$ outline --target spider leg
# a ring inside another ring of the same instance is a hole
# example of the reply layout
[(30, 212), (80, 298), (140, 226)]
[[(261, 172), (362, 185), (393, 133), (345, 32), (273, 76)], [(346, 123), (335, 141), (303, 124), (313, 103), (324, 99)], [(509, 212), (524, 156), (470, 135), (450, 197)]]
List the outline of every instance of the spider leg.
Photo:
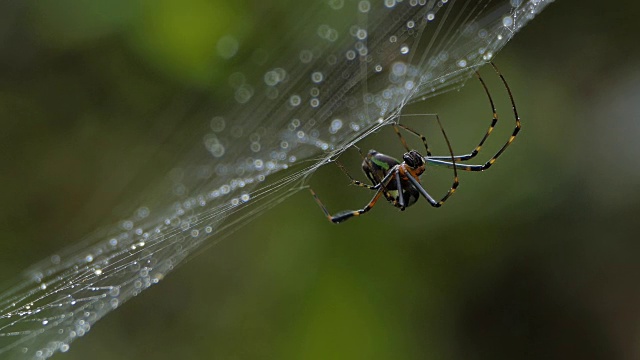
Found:
[[(376, 178), (370, 178), (370, 181), (376, 185), (371, 186), (361, 181), (357, 180), (350, 175), (346, 169), (341, 163), (336, 160), (335, 162), (342, 171), (348, 176), (351, 181), (351, 184), (361, 187), (367, 188), (371, 190), (378, 190), (382, 186), (385, 197), (387, 200), (393, 202), (394, 198), (380, 181)], [(368, 161), (362, 152), (360, 148), (354, 145), (354, 146), (358, 151), (363, 161)], [(367, 174), (368, 178), (370, 176)]]
[(458, 185), (458, 183), (456, 180), (447, 193), (438, 201), (435, 200), (422, 186), (413, 176), (410, 175), (406, 177), (412, 184), (430, 204), (432, 206), (437, 208), (442, 206), (447, 199), (455, 192)]
[[(451, 157), (447, 156), (427, 156), (426, 161), (434, 165), (439, 165), (466, 171), (484, 171), (494, 164), (497, 159), (515, 139), (521, 128), (521, 124), (513, 96), (509, 86), (504, 77), (497, 68), (495, 64), (491, 63), (496, 72), (499, 76), (508, 94), (511, 104), (515, 120), (515, 127), (511, 135), (507, 141), (485, 164), (479, 165), (475, 165), (459, 164), (447, 161)], [(493, 119), (491, 124), (478, 146), (469, 154), (454, 157), (454, 159), (461, 161), (468, 160), (476, 156), (482, 147), (485, 141), (491, 133), (497, 122), (498, 118), (493, 101), (486, 85), (480, 76), (478, 75), (488, 97), (493, 111)]]
[[(349, 177), (351, 181), (351, 185), (354, 185), (360, 187), (366, 188), (370, 190), (378, 190), (381, 186), (380, 182), (373, 186), (357, 180), (350, 175), (346, 169), (341, 163), (336, 160), (335, 162), (342, 171)], [(382, 186), (382, 189), (386, 199), (389, 201), (393, 202), (394, 198), (384, 186)]]
[(394, 178), (395, 177), (398, 194), (397, 199), (397, 203), (398, 202), (400, 206), (399, 207), (401, 211), (404, 211), (406, 207), (404, 201), (404, 197), (402, 189), (402, 184), (400, 175), (399, 171), (396, 171), (395, 174)]
[[(458, 155), (454, 157), (458, 160), (465, 161), (474, 158), (480, 151), (485, 142), (490, 135), (493, 131), (498, 121), (498, 117), (494, 102), (491, 95), (485, 82), (477, 70), (475, 73), (483, 88), (488, 98), (491, 108), (493, 116), (489, 127), (479, 143), (470, 153), (463, 155)], [(435, 156), (431, 158), (442, 160), (448, 158), (448, 156)]]
[(336, 164), (351, 181), (351, 184), (357, 186), (367, 188), (371, 190), (378, 190), (379, 186), (378, 185), (372, 186), (355, 179), (350, 175), (346, 169), (341, 163), (336, 160), (335, 162)]
[[(397, 170), (403, 173), (407, 177), (409, 181), (433, 207), (438, 207), (442, 206), (445, 201), (455, 192), (459, 184), (459, 180), (457, 172), (457, 165), (450, 142), (438, 115), (436, 113), (436, 119), (447, 145), (450, 155), (451, 162), (453, 170), (454, 176), (453, 182), (450, 188), (444, 196), (438, 201), (437, 201), (425, 190), (417, 179), (409, 171), (409, 175), (405, 173), (407, 172), (404, 168)], [(425, 157), (425, 160), (428, 160), (428, 157)], [(398, 191), (401, 192), (401, 189)]]
[(392, 175), (396, 174), (398, 170), (397, 167), (394, 167), (377, 186), (379, 186), (374, 196), (370, 202), (363, 208), (359, 210), (354, 211), (350, 210), (340, 212), (335, 215), (331, 215), (327, 209), (313, 190), (309, 189), (313, 197), (324, 213), (328, 220), (334, 223), (340, 223), (347, 220), (352, 217), (361, 215), (367, 212), (373, 208), (383, 193), (386, 192), (385, 187), (392, 179)]
[(421, 138), (422, 141), (425, 147), (426, 155), (430, 157), (432, 156), (425, 136), (406, 126), (401, 124), (394, 124), (393, 126), (396, 133), (399, 137), (405, 148), (407, 152), (410, 151), (405, 140), (401, 134), (398, 129), (398, 127), (403, 129)]

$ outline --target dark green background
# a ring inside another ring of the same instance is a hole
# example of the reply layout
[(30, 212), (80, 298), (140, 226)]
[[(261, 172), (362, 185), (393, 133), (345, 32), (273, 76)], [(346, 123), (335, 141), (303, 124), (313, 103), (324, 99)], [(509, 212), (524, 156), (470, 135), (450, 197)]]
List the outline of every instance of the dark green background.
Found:
[[(495, 60), (511, 85), (523, 120), (523, 131), (504, 157), (486, 174), (462, 174), (460, 190), (442, 209), (432, 209), (424, 201), (402, 213), (382, 202), (367, 216), (336, 226), (327, 222), (307, 192), (302, 191), (173, 272), (162, 282), (97, 323), (89, 334), (73, 343), (66, 359), (210, 358), (223, 359), (567, 359), (634, 359), (640, 357), (640, 246), (638, 224), (640, 213), (639, 129), (640, 87), (637, 36), (640, 31), (640, 6), (637, 2), (563, 1), (551, 5), (508, 45)], [(78, 3), (67, 1), (5, 2), (0, 7), (0, 282), (11, 281), (27, 266), (73, 243), (100, 226), (117, 220), (118, 204), (131, 203), (148, 184), (163, 176), (191, 141), (200, 141), (201, 114), (197, 110), (203, 99), (224, 100), (224, 91), (209, 86), (226, 77), (228, 64), (207, 62), (217, 39), (209, 34), (235, 33), (246, 44), (275, 42), (296, 19), (284, 2), (273, 9), (247, 2), (223, 5), (194, 0), (188, 2), (107, 0)], [(487, 104), (478, 84), (472, 81), (463, 89), (409, 109), (415, 112), (440, 113), (457, 153), (472, 149), (488, 122)], [(332, 211), (365, 204), (371, 194), (355, 188), (333, 167), (325, 167), (310, 182)], [(487, 67), (483, 72), (501, 108), (501, 129), (492, 137), (495, 147), (509, 132), (508, 104), (496, 78)], [(392, 131), (385, 128), (361, 145), (401, 153)], [(357, 153), (349, 151), (342, 159), (359, 178)], [(433, 132), (418, 121), (411, 126)]]

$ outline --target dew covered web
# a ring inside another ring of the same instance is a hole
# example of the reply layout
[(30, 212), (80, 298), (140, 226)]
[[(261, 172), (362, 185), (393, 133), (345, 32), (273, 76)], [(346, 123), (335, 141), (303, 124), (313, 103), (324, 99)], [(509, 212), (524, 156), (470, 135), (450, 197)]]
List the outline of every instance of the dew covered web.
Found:
[[(235, 102), (229, 109), (211, 111), (209, 130), (188, 156), (170, 172), (169, 181), (135, 204), (137, 209), (130, 217), (97, 232), (73, 247), (53, 255), (28, 269), (14, 285), (0, 293), (0, 357), (47, 358), (59, 351), (66, 352), (73, 341), (87, 333), (95, 322), (161, 279), (198, 249), (217, 242), (243, 223), (281, 202), (303, 187), (309, 175), (374, 130), (396, 120), (405, 104), (422, 100), (461, 86), (474, 70), (488, 61), (530, 20), (548, 4), (546, 0), (361, 0), (327, 0), (311, 6), (306, 1), (298, 3), (310, 8), (275, 50), (255, 49), (259, 62), (252, 64), (252, 72), (235, 71), (228, 77)], [(226, 44), (231, 50), (242, 45), (229, 38)]]

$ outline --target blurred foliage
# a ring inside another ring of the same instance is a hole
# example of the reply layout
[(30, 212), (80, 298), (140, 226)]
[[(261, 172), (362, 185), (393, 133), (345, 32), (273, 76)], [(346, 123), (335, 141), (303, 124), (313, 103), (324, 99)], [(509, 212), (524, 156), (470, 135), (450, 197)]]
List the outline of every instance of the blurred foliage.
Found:
[[(495, 60), (514, 91), (524, 128), (513, 147), (485, 174), (462, 174), (460, 191), (442, 209), (434, 210), (423, 201), (402, 213), (382, 202), (367, 215), (338, 226), (328, 223), (307, 192), (303, 192), (244, 227), (98, 323), (90, 333), (58, 358), (127, 359), (147, 358), (298, 359), (541, 359), (630, 359), (640, 357), (640, 289), (636, 284), (640, 271), (640, 245), (635, 222), (640, 211), (639, 141), (640, 85), (639, 48), (632, 45), (640, 28), (640, 6), (637, 2), (559, 1), (550, 6), (521, 32)], [(0, 171), (0, 282), (11, 280), (31, 263), (75, 242), (91, 231), (118, 218), (119, 205), (136, 198), (152, 180), (162, 177), (194, 138), (203, 115), (196, 111), (203, 100), (223, 105), (224, 95), (212, 85), (226, 80), (228, 61), (216, 55), (219, 38), (232, 33), (244, 46), (274, 44), (297, 19), (284, 2), (273, 5), (251, 2), (96, 0), (82, 3), (66, 1), (4, 2), (0, 7)], [(417, 113), (440, 113), (457, 153), (473, 148), (491, 119), (480, 86), (472, 81), (462, 90), (411, 108)], [(371, 194), (351, 186), (335, 166), (323, 167), (310, 182), (332, 211), (365, 205)], [(495, 75), (488, 68), (483, 71), (501, 110), (500, 130), (490, 138), (496, 148), (511, 130), (507, 99)], [(402, 150), (390, 129), (384, 129), (361, 144), (398, 155)], [(341, 160), (360, 178), (357, 152), (347, 151)], [(433, 187), (445, 189), (449, 172), (434, 168)], [(427, 134), (436, 128), (423, 119), (411, 124)], [(249, 57), (241, 48), (237, 59)]]

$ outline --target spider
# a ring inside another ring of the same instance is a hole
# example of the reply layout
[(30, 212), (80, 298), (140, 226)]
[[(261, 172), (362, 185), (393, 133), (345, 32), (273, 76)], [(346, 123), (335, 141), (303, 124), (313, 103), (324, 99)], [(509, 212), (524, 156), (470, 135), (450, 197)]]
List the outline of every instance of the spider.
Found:
[[(369, 151), (366, 156), (360, 153), (363, 159), (362, 166), (363, 171), (372, 184), (370, 185), (354, 179), (340, 163), (336, 161), (337, 166), (350, 178), (352, 185), (367, 188), (375, 191), (375, 195), (367, 205), (359, 210), (348, 210), (331, 215), (314, 191), (310, 189), (312, 195), (328, 219), (334, 223), (340, 223), (356, 216), (362, 215), (373, 208), (382, 195), (394, 206), (402, 211), (417, 202), (420, 196), (424, 196), (431, 206), (438, 208), (455, 192), (459, 184), (458, 170), (467, 171), (483, 171), (491, 167), (497, 159), (515, 139), (521, 128), (520, 120), (511, 91), (505, 79), (496, 66), (490, 63), (500, 78), (509, 96), (515, 120), (515, 127), (511, 135), (503, 146), (485, 163), (481, 165), (460, 163), (474, 158), (479, 152), (498, 122), (498, 116), (489, 90), (479, 73), (475, 73), (484, 89), (490, 104), (493, 116), (489, 127), (477, 146), (470, 153), (463, 155), (454, 155), (447, 135), (437, 114), (435, 116), (448, 148), (450, 155), (440, 156), (432, 155), (425, 136), (406, 126), (399, 124), (393, 124), (393, 128), (406, 151), (403, 155), (401, 162), (392, 157), (373, 150)], [(425, 190), (420, 181), (420, 176), (425, 172), (427, 164), (447, 167), (453, 169), (453, 182), (449, 190), (440, 200), (436, 200)], [(405, 139), (401, 133), (400, 128), (420, 138), (425, 148), (426, 157), (415, 150), (410, 150)]]

